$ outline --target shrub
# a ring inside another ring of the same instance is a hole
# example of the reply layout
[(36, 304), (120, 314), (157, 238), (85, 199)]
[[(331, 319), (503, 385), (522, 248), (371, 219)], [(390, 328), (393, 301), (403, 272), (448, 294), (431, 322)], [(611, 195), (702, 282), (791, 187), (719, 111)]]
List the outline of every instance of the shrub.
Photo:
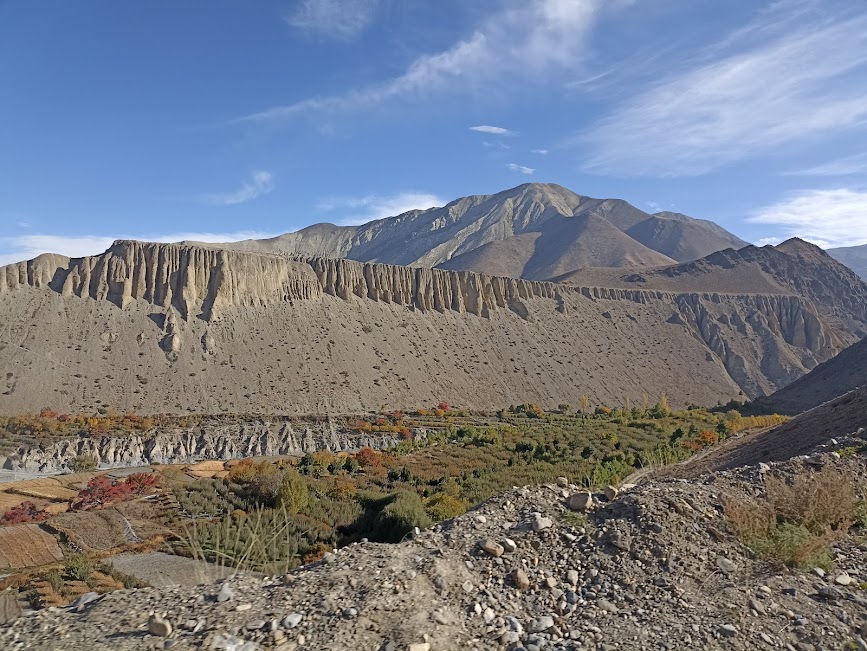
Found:
[(765, 498), (752, 501), (741, 499), (724, 499), (724, 512), (731, 527), (758, 556), (796, 567), (829, 567), (832, 558), (830, 546), (845, 535), (856, 518), (858, 509), (853, 478), (837, 470), (825, 468), (818, 472), (800, 473), (788, 482), (776, 475), (765, 479)]
[(309, 491), (306, 481), (296, 472), (292, 470), (288, 470), (284, 475), (280, 489), (279, 500), (280, 505), (292, 514), (296, 514), (307, 506), (310, 498)]
[(106, 475), (98, 475), (90, 480), (85, 489), (79, 492), (77, 500), (72, 505), (73, 510), (85, 510), (102, 507), (128, 498), (132, 495), (134, 488), (132, 484), (112, 482)]
[(72, 553), (67, 556), (64, 563), (64, 575), (66, 579), (77, 581), (87, 581), (90, 577), (93, 571), (93, 565), (89, 558), (85, 555), (80, 553)]
[(468, 505), (465, 501), (446, 493), (436, 493), (427, 500), (426, 511), (435, 522), (451, 519), (463, 514), (467, 511)]
[(418, 494), (402, 491), (391, 496), (389, 502), (379, 513), (374, 525), (374, 534), (377, 539), (386, 542), (397, 542), (402, 539), (416, 527), (423, 528), (430, 527), (433, 523), (426, 511), (423, 503)]
[(124, 483), (129, 486), (130, 493), (137, 495), (143, 495), (150, 489), (155, 487), (158, 483), (158, 476), (154, 473), (133, 473), (127, 477)]
[(0, 525), (15, 524), (25, 523), (45, 520), (49, 516), (44, 510), (38, 509), (34, 503), (29, 501), (25, 501), (20, 505), (6, 511), (0, 519)]
[(69, 468), (74, 472), (89, 472), (97, 469), (98, 463), (98, 459), (93, 455), (86, 454), (82, 455), (78, 455), (69, 462)]

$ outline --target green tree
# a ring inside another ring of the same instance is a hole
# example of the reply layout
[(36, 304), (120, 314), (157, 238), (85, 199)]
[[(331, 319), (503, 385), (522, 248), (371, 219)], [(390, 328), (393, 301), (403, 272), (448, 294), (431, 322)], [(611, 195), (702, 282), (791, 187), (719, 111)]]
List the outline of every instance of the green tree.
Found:
[(295, 470), (288, 470), (285, 475), (281, 486), (279, 499), (280, 503), (289, 513), (296, 514), (305, 508), (309, 502), (309, 490), (306, 482)]

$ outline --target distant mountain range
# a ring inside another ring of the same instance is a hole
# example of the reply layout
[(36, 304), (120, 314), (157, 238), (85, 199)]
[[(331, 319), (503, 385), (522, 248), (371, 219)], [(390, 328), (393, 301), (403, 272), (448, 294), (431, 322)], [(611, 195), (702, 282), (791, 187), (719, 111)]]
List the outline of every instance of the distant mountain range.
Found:
[(491, 195), (476, 195), (457, 199), (443, 207), (415, 211), (357, 226), (315, 225), (273, 238), (211, 245), (238, 250), (308, 256), (335, 257), (408, 266), (425, 266), (542, 281), (583, 267), (639, 267), (662, 266), (694, 260), (723, 249), (744, 247), (747, 243), (712, 222), (670, 212), (648, 214), (620, 199), (597, 199), (581, 196), (559, 185), (532, 183)]
[(851, 269), (863, 279), (867, 280), (867, 244), (858, 246), (835, 248), (828, 249), (827, 251), (831, 256)]

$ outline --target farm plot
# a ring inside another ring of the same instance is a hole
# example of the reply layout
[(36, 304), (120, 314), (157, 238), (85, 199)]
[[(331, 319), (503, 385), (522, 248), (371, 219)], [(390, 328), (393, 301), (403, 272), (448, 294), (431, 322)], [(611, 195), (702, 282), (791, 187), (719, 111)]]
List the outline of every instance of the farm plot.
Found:
[(68, 512), (60, 515), (50, 521), (50, 526), (65, 535), (68, 541), (88, 552), (101, 551), (108, 551), (131, 544), (137, 544), (157, 536), (167, 536), (172, 534), (164, 525), (160, 524), (161, 514), (157, 512), (151, 504), (140, 502), (134, 502), (97, 511), (79, 512)]
[(75, 498), (79, 492), (63, 486), (56, 478), (43, 478), (41, 479), (27, 480), (7, 483), (4, 487), (4, 492), (17, 494), (35, 498), (57, 501), (63, 501)]
[(39, 566), (63, 560), (63, 554), (55, 537), (36, 524), (21, 524), (9, 526), (0, 527), (0, 569), (18, 569)]

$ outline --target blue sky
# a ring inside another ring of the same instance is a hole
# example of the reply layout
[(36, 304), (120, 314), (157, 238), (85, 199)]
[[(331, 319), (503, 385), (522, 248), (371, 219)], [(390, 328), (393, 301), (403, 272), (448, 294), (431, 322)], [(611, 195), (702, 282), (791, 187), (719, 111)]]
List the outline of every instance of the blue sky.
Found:
[(113, 238), (222, 240), (282, 233), (319, 221), (354, 223), (447, 202), (460, 196), (495, 192), (529, 181), (556, 182), (588, 196), (622, 198), (647, 211), (674, 210), (713, 220), (754, 243), (775, 242), (795, 234), (831, 246), (867, 244), (867, 5), (860, 0), (731, 0), (327, 0), (150, 2), (0, 0), (0, 264), (50, 250), (76, 255), (100, 252)]

